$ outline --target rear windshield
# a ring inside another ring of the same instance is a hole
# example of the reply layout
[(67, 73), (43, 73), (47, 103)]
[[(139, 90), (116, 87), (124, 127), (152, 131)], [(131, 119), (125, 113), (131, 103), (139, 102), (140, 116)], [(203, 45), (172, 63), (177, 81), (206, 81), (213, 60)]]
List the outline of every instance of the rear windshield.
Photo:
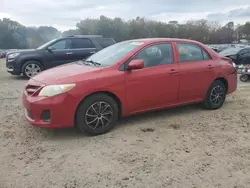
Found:
[(114, 39), (110, 38), (96, 38), (96, 40), (100, 45), (102, 48), (105, 48), (111, 45), (115, 44), (115, 43)]
[(238, 48), (232, 47), (230, 48), (228, 48), (220, 52), (220, 54), (224, 56), (229, 55), (234, 55), (238, 53), (241, 49), (242, 48)]

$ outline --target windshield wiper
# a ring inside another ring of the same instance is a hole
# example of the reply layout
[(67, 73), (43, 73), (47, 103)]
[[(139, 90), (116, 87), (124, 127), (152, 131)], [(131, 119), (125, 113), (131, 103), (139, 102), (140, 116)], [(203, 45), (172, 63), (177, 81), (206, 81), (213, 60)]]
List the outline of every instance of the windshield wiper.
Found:
[(81, 62), (82, 64), (87, 65), (93, 64), (95, 66), (100, 66), (101, 64), (97, 62), (91, 60), (87, 60), (87, 61), (83, 59), (84, 60), (79, 60), (75, 62), (77, 63)]
[(85, 60), (87, 61), (82, 60), (85, 62), (90, 63), (96, 66), (100, 66), (101, 64), (92, 60)]

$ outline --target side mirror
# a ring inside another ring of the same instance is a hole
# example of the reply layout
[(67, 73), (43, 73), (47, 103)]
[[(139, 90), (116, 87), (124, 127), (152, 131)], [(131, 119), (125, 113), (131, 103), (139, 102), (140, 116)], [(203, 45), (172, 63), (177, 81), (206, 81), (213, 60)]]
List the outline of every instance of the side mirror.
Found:
[(138, 59), (134, 60), (133, 60), (129, 62), (128, 67), (129, 70), (137, 69), (141, 69), (144, 68), (144, 60)]
[(55, 50), (55, 48), (51, 46), (50, 46), (46, 49), (50, 52), (53, 52), (51, 51)]

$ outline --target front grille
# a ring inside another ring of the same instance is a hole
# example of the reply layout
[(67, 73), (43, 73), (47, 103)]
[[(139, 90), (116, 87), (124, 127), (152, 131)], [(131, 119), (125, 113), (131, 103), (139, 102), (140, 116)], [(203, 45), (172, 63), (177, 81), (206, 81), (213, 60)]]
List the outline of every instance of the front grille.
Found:
[(28, 95), (32, 95), (41, 88), (41, 86), (33, 85), (27, 85), (25, 89), (25, 90)]

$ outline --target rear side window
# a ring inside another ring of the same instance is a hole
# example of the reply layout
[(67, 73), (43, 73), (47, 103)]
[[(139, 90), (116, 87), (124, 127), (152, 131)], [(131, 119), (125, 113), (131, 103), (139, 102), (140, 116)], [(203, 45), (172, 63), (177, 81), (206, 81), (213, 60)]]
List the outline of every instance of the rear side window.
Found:
[(95, 47), (90, 40), (91, 39), (79, 38), (73, 38), (72, 41), (72, 47), (73, 49), (86, 48), (95, 48)]
[(96, 38), (96, 40), (102, 48), (105, 48), (111, 45), (115, 44), (115, 43), (114, 39), (110, 38)]
[(211, 59), (209, 55), (200, 47), (198, 45), (192, 44), (181, 43), (177, 43), (178, 48), (180, 56), (180, 62), (184, 62), (197, 61), (207, 60)]

